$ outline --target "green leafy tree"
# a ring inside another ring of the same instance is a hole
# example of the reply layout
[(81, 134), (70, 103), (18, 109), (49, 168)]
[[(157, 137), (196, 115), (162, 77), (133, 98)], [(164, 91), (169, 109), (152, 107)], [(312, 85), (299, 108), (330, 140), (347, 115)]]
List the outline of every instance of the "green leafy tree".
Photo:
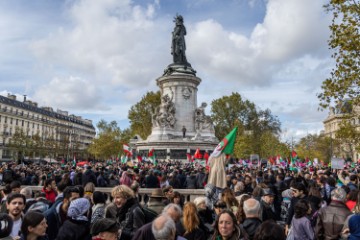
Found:
[(314, 134), (309, 134), (302, 138), (301, 138), (296, 146), (297, 153), (300, 158), (304, 159), (308, 158), (312, 161), (315, 157), (316, 158), (320, 161), (321, 160), (328, 163), (331, 158), (332, 151), (332, 147), (336, 144), (332, 142), (332, 139), (321, 134), (320, 135)]
[(270, 109), (262, 110), (257, 110), (256, 105), (248, 100), (243, 100), (239, 93), (232, 93), (232, 95), (223, 97), (212, 101), (211, 108), (211, 117), (213, 121), (217, 138), (221, 139), (229, 133), (234, 127), (238, 126), (238, 136), (235, 145), (234, 153), (237, 157), (244, 158), (248, 158), (250, 154), (267, 152), (261, 147), (268, 142), (260, 140), (271, 136), (272, 139), (278, 139), (275, 141), (279, 144), (278, 135), (280, 132), (280, 122), (276, 116), (272, 115)]
[(25, 132), (22, 128), (16, 127), (15, 132), (12, 136), (10, 142), (9, 146), (12, 152), (12, 155), (15, 161), (16, 160), (21, 159), (27, 157), (25, 156), (29, 156), (32, 151), (32, 140)]
[(97, 125), (98, 133), (97, 137), (93, 141), (88, 148), (88, 152), (93, 155), (97, 159), (101, 159), (105, 160), (111, 157), (116, 157), (120, 153), (122, 153), (123, 149), (123, 143), (128, 143), (129, 139), (121, 137), (129, 137), (129, 130), (122, 131), (117, 125), (116, 120), (109, 123), (102, 119)]
[(334, 50), (332, 56), (335, 60), (336, 64), (334, 69), (332, 71), (330, 77), (325, 80), (322, 85), (322, 92), (318, 96), (321, 102), (321, 106), (325, 108), (328, 107), (333, 100), (342, 102), (344, 99), (348, 98), (357, 105), (360, 103), (360, 19), (360, 0), (330, 0), (329, 4), (325, 5), (325, 9), (333, 15), (332, 22), (330, 26), (331, 34), (329, 41), (328, 41), (330, 48)]
[(130, 128), (132, 135), (139, 134), (141, 138), (145, 139), (151, 134), (152, 126), (152, 116), (155, 112), (157, 107), (161, 104), (161, 96), (159, 91), (155, 93), (151, 91), (146, 93), (138, 103), (131, 107), (129, 111), (128, 118), (130, 122)]
[(213, 121), (215, 129), (215, 134), (218, 139), (222, 139), (227, 134), (236, 126), (243, 128), (249, 125), (252, 117), (255, 119), (257, 114), (255, 104), (247, 100), (243, 100), (239, 93), (233, 93), (229, 96), (224, 96), (218, 99), (212, 101), (211, 106), (211, 117)]
[[(349, 119), (345, 120), (345, 119), (340, 123), (339, 128), (336, 133), (336, 151), (335, 153), (340, 157), (353, 158), (355, 152), (359, 152), (360, 150), (360, 132), (357, 126)], [(345, 156), (339, 156), (341, 154), (345, 154)]]

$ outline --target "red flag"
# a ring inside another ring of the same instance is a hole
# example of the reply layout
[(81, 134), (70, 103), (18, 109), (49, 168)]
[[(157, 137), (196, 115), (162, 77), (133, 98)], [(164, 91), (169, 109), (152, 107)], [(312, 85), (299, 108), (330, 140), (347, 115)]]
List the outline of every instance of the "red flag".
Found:
[(198, 148), (195, 153), (194, 156), (195, 159), (202, 159), (202, 154), (200, 153), (200, 149)]
[(207, 163), (207, 162), (209, 159), (209, 154), (210, 153), (206, 152), (204, 154), (204, 158), (206, 161), (206, 165)]
[(189, 162), (193, 161), (192, 160), (191, 154), (187, 153), (186, 155)]
[(138, 162), (142, 162), (142, 156), (138, 155), (137, 156)]
[(293, 150), (291, 154), (292, 155), (292, 159), (293, 158), (297, 157), (297, 153)]

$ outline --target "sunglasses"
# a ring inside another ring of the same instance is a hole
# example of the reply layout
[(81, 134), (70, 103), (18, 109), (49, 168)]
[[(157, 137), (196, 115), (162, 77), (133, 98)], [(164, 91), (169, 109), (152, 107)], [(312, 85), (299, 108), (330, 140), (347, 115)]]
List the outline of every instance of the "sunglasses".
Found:
[(221, 205), (214, 205), (215, 208), (219, 208), (224, 209), (226, 208), (226, 205), (225, 205), (219, 204)]

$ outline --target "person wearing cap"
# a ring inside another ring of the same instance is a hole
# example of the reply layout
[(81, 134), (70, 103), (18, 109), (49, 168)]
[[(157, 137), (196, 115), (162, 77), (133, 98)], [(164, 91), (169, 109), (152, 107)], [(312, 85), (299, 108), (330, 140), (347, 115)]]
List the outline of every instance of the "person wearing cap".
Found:
[(164, 208), (165, 206), (166, 205), (162, 202), (165, 198), (165, 196), (162, 190), (163, 189), (157, 188), (152, 190), (149, 200), (147, 204), (147, 208), (152, 210), (158, 214), (160, 214)]
[(277, 219), (277, 215), (274, 209), (273, 205), (275, 197), (275, 193), (269, 188), (265, 188), (263, 189), (262, 190), (262, 195), (260, 203), (261, 205), (262, 212), (261, 216), (261, 220), (264, 222), (267, 220), (272, 220), (276, 221)]
[(351, 213), (345, 204), (346, 197), (346, 193), (344, 189), (340, 188), (335, 188), (331, 193), (331, 201), (329, 206), (320, 209), (318, 213), (317, 223), (315, 229), (315, 235), (320, 239), (339, 239), (345, 222), (347, 218)]
[(104, 219), (97, 220), (93, 225), (91, 229), (91, 235), (97, 239), (95, 240), (116, 240), (118, 239), (119, 231), (120, 226), (119, 225), (115, 220), (107, 218), (102, 218)]

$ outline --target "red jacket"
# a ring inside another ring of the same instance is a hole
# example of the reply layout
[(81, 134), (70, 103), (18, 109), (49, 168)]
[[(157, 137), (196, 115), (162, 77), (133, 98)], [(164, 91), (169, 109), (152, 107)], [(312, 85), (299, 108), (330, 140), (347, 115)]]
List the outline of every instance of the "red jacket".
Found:
[(45, 189), (44, 187), (42, 190), (42, 193), (43, 191), (46, 195), (46, 199), (52, 203), (54, 203), (56, 198), (57, 194), (54, 190), (50, 190), (50, 191)]

